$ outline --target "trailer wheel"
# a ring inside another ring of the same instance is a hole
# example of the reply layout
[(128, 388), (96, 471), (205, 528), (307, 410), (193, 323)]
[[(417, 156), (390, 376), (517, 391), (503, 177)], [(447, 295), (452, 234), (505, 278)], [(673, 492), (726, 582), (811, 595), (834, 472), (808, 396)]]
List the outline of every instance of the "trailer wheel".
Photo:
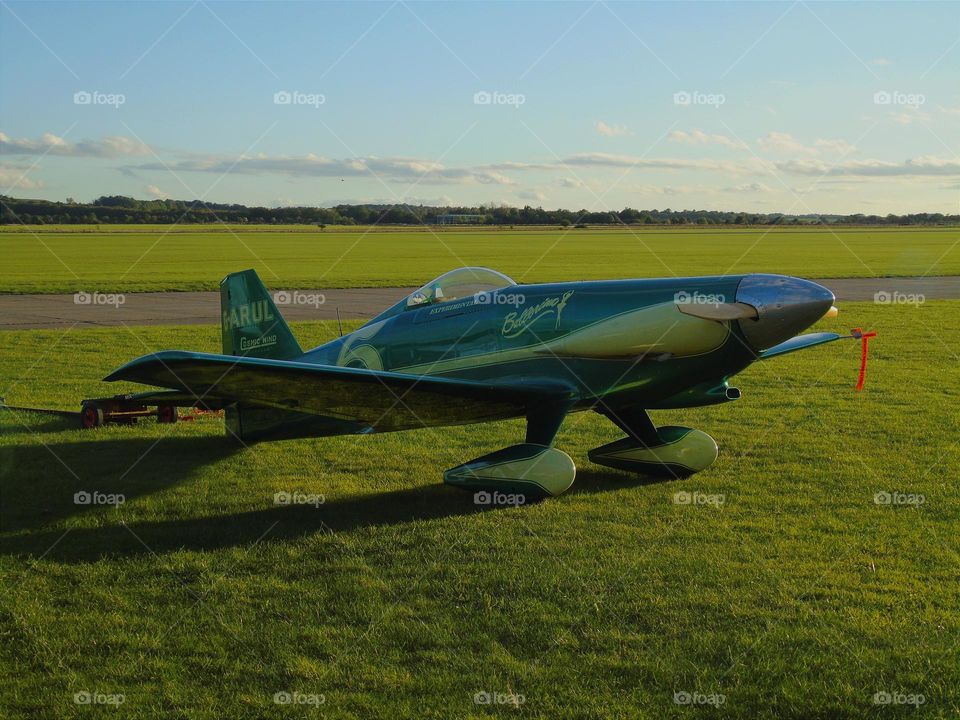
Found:
[(80, 416), (81, 422), (81, 426), (86, 429), (90, 429), (104, 425), (104, 416), (103, 409), (95, 403), (84, 403), (81, 408)]
[(159, 405), (157, 409), (157, 419), (158, 423), (175, 423), (178, 419), (178, 414), (177, 407), (172, 405)]

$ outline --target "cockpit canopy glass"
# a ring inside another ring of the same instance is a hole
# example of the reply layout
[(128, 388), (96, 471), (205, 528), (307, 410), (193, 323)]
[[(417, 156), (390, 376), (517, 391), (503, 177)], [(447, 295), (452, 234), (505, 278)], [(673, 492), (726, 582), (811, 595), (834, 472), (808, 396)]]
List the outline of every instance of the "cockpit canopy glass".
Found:
[(512, 279), (501, 273), (487, 268), (477, 267), (464, 267), (447, 272), (413, 292), (407, 299), (406, 307), (410, 308), (462, 299), (481, 293), (516, 285)]

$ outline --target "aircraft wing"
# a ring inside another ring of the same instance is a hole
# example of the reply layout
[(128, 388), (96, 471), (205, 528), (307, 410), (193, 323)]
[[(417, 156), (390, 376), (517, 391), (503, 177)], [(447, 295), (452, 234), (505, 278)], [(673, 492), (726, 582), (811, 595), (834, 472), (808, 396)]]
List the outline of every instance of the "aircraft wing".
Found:
[(181, 392), (197, 399), (247, 403), (351, 421), (377, 432), (433, 426), (465, 424), (525, 415), (530, 407), (571, 397), (568, 388), (493, 383), (260, 358), (179, 351), (164, 351), (134, 359), (107, 376), (106, 381), (127, 380)]
[(760, 360), (793, 352), (844, 338), (850, 336), (842, 336), (835, 333), (823, 332), (819, 333), (813, 333), (796, 336), (784, 342), (760, 352), (758, 356)]

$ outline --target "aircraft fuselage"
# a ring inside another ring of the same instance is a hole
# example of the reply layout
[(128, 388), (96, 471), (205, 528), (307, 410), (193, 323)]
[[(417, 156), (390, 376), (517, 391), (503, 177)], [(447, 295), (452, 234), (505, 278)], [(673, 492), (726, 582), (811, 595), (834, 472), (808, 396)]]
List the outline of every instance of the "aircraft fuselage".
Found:
[[(601, 398), (608, 405), (665, 408), (712, 404), (730, 399), (725, 381), (757, 359), (759, 351), (788, 339), (814, 322), (832, 305), (833, 295), (817, 284), (795, 278), (767, 274), (515, 285), (464, 297), (410, 307), (403, 300), (356, 331), (307, 352), (301, 361), (404, 373), (569, 389), (579, 408), (594, 406)], [(680, 305), (718, 307), (738, 302), (749, 304), (760, 312), (758, 318), (720, 321), (681, 312)]]

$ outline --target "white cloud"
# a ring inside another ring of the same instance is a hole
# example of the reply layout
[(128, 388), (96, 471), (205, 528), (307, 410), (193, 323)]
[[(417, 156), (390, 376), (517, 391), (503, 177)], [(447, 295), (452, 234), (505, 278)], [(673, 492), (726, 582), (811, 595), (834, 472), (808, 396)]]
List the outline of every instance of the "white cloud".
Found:
[(788, 133), (779, 132), (773, 131), (758, 140), (759, 147), (765, 152), (770, 153), (800, 155), (813, 155), (817, 154), (817, 149), (805, 146)]
[(32, 179), (26, 176), (30, 167), (11, 165), (0, 166), (0, 193), (15, 189), (29, 190), (42, 188), (45, 184), (41, 181)]
[(631, 133), (626, 125), (609, 125), (602, 121), (598, 120), (595, 125), (595, 129), (598, 134), (608, 137), (618, 137), (630, 135)]
[[(428, 184), (466, 184), (473, 183), (503, 185), (511, 185), (515, 182), (503, 173), (487, 167), (450, 168), (431, 160), (398, 157), (386, 158), (371, 156), (359, 158), (333, 159), (311, 154), (301, 156), (270, 156), (262, 154), (238, 159), (225, 156), (208, 156), (182, 160), (170, 163), (148, 163), (133, 168), (139, 170), (171, 170), (175, 172), (209, 172), (223, 174), (275, 174), (296, 177), (377, 177), (387, 180), (419, 181)], [(518, 164), (510, 169), (524, 169)]]
[(145, 187), (146, 192), (151, 198), (160, 199), (167, 199), (171, 196), (156, 185), (150, 184)]
[(113, 158), (129, 156), (143, 156), (151, 153), (149, 146), (132, 139), (121, 136), (110, 136), (97, 140), (84, 140), (76, 143), (72, 143), (63, 138), (50, 133), (44, 133), (38, 140), (14, 139), (0, 131), (0, 155), (45, 155), (75, 157)]
[(722, 192), (733, 193), (743, 193), (762, 194), (773, 192), (773, 190), (768, 186), (762, 183), (755, 182), (726, 187), (722, 189)]
[(586, 183), (576, 178), (566, 177), (558, 179), (558, 184), (560, 187), (574, 189), (582, 189), (586, 188)]
[(741, 173), (754, 171), (767, 172), (770, 166), (767, 162), (754, 159), (739, 161), (728, 161), (708, 159), (647, 158), (605, 153), (580, 153), (567, 158), (561, 162), (565, 165), (609, 167), (622, 167), (653, 170), (661, 169), (668, 170), (700, 170), (730, 173)]
[(871, 66), (872, 65), (881, 67), (893, 65), (892, 61), (886, 58), (878, 57), (880, 58), (875, 58), (870, 61)]
[(509, 161), (501, 161), (503, 162), (490, 163), (483, 166), (484, 170), (503, 171), (512, 171), (516, 170), (520, 171), (533, 170), (556, 170), (556, 163), (532, 163)]
[(544, 202), (547, 198), (546, 194), (536, 189), (531, 189), (527, 190), (524, 190), (517, 192), (517, 196), (522, 199), (540, 202)]
[(893, 122), (900, 125), (910, 125), (919, 122), (927, 122), (930, 118), (929, 114), (916, 108), (911, 108), (908, 106), (904, 106), (904, 109), (896, 112), (889, 112), (887, 116)]
[(645, 184), (647, 185), (636, 185), (629, 188), (631, 192), (642, 195), (666, 195), (670, 196), (686, 194), (696, 191), (696, 188), (685, 186), (655, 185)]
[(857, 152), (857, 148), (851, 144), (844, 140), (840, 139), (829, 140), (825, 139), (817, 139), (814, 144), (815, 147), (818, 151), (835, 155), (843, 156)]
[(899, 163), (874, 159), (853, 161), (832, 165), (817, 159), (798, 159), (777, 163), (776, 167), (785, 172), (802, 175), (879, 177), (923, 177), (960, 176), (960, 161), (928, 156), (922, 156)]
[(715, 144), (728, 147), (735, 149), (747, 149), (746, 144), (741, 141), (733, 139), (725, 135), (719, 134), (709, 134), (700, 129), (694, 129), (690, 131), (675, 130), (668, 135), (668, 140), (675, 142), (679, 142), (691, 145), (701, 145)]
[(799, 156), (816, 156), (824, 153), (843, 156), (857, 151), (856, 147), (842, 139), (816, 139), (812, 146), (805, 145), (788, 133), (774, 131), (759, 139), (758, 144), (762, 151), (772, 154), (777, 154)]

